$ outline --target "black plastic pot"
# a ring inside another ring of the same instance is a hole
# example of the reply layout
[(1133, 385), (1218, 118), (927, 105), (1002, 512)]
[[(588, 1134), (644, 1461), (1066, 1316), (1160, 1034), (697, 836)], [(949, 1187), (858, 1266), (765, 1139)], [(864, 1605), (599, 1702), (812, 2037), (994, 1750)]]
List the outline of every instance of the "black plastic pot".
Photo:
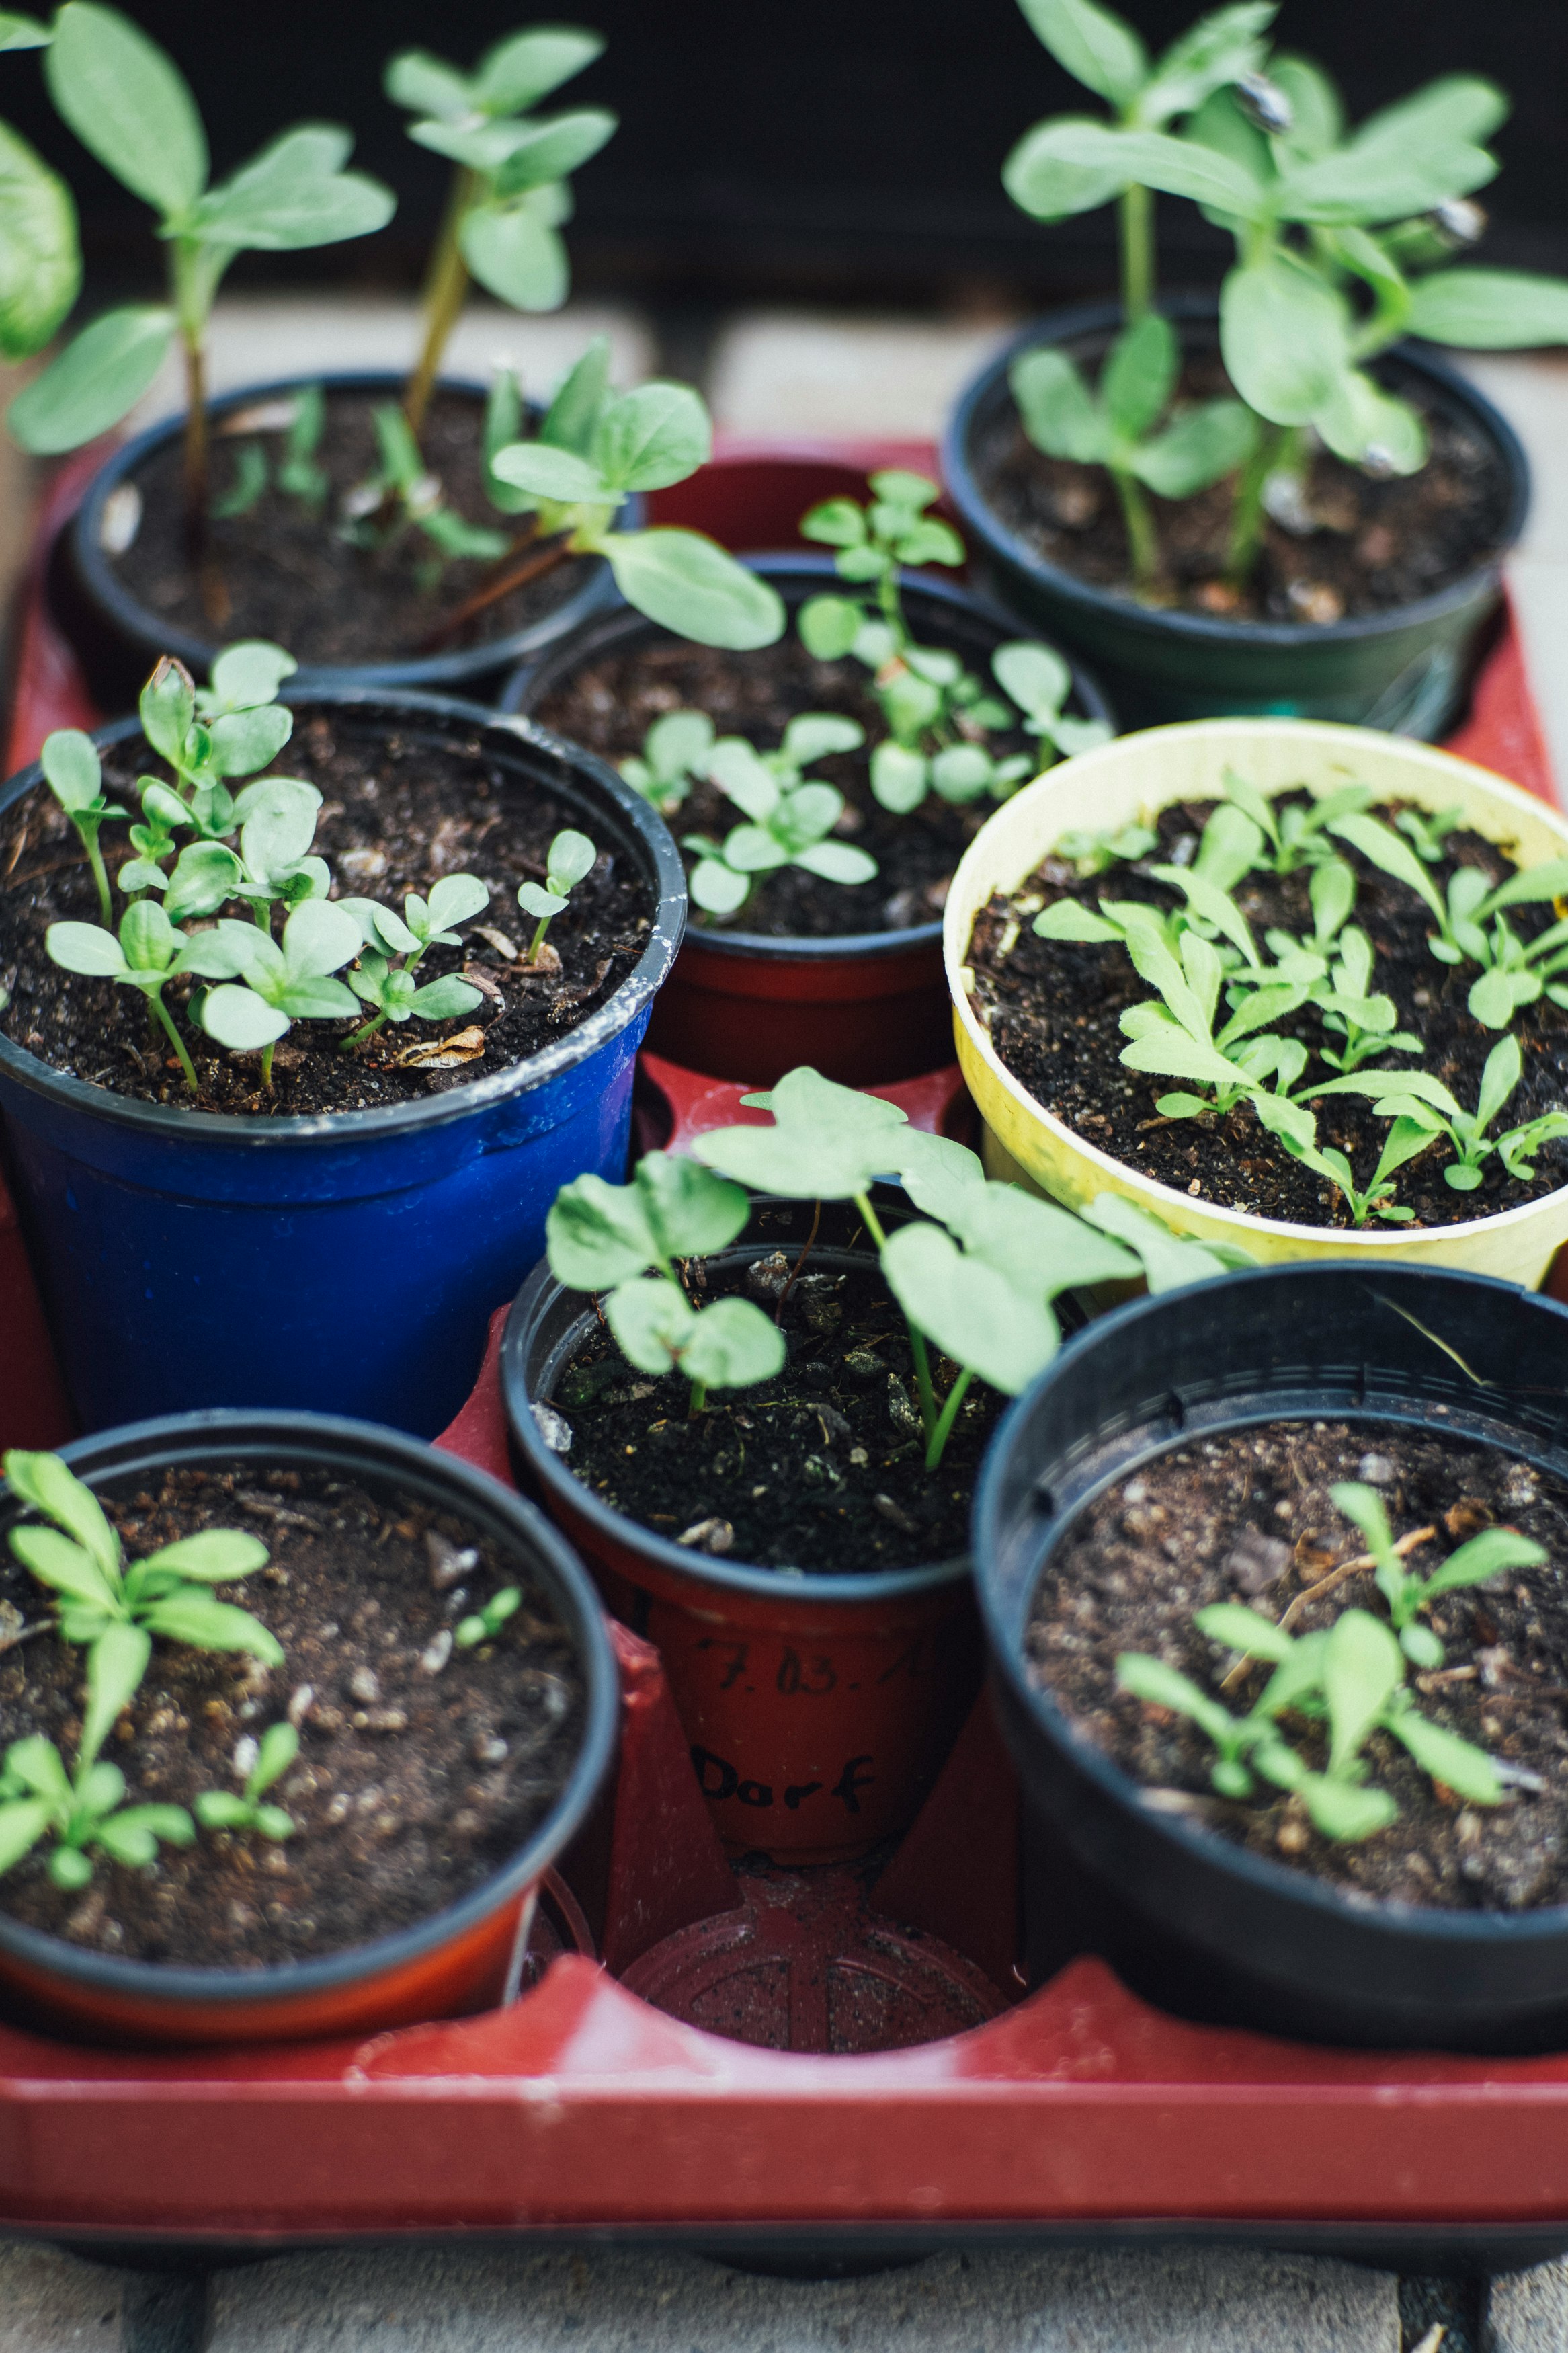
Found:
[[(792, 1865), (841, 1859), (908, 1828), (972, 1704), (979, 1681), (978, 1641), (967, 1558), (854, 1574), (787, 1573), (677, 1544), (608, 1506), (549, 1444), (534, 1413), (596, 1326), (595, 1300), (560, 1286), (542, 1260), (520, 1292), (507, 1324), (500, 1362), (504, 1399), (518, 1471), (583, 1555), (614, 1613), (658, 1645), (718, 1831), (734, 1852), (759, 1850)], [(816, 1203), (760, 1199), (743, 1240), (709, 1260), (722, 1273), (783, 1249), (795, 1258), (813, 1231)], [(868, 1250), (847, 1247), (862, 1223), (848, 1204), (824, 1203), (811, 1268), (837, 1273), (875, 1263)], [(886, 1223), (896, 1226), (910, 1215), (901, 1194), (882, 1205)]]
[(1568, 2046), (1568, 1905), (1516, 1913), (1424, 1909), (1363, 1902), (1149, 1806), (1141, 1790), (1023, 1672), (1022, 1641), (1043, 1566), (1079, 1514), (1105, 1488), (1165, 1451), (1202, 1437), (1280, 1419), (1392, 1422), (1451, 1430), (1561, 1476), (1568, 1475), (1568, 1310), (1503, 1283), (1441, 1271), (1333, 1264), (1257, 1270), (1129, 1305), (1089, 1326), (1006, 1415), (984, 1465), (975, 1501), (973, 1556), (1005, 1736), (1019, 1767), (1034, 1826), (1027, 1886), (1031, 1976), (1037, 1983), (1078, 1950), (1100, 1951), (1146, 2000), (1186, 2016), (1309, 2040), (1371, 2046), (1526, 2052)]
[[(531, 724), (446, 697), (293, 688), (288, 701), (331, 711), (352, 731), (477, 750), (524, 794), (548, 792), (600, 846), (628, 860), (650, 893), (652, 920), (643, 955), (605, 1004), (524, 1061), (422, 1100), (318, 1116), (235, 1117), (131, 1098), (67, 1074), (0, 1036), (0, 1093), (12, 1183), (72, 1402), (87, 1429), (215, 1404), (351, 1412), (432, 1436), (453, 1416), (471, 1384), (490, 1313), (512, 1293), (542, 1246), (544, 1217), (560, 1184), (589, 1169), (618, 1181), (627, 1154), (635, 1060), (652, 1001), (678, 951), (686, 913), (685, 874), (668, 828), (611, 768)], [(39, 783), (36, 765), (0, 790), (1, 813)], [(137, 736), (140, 723), (125, 720), (97, 739), (107, 745)]]
[[(133, 706), (142, 683), (161, 654), (174, 654), (202, 679), (223, 642), (174, 627), (127, 590), (103, 545), (106, 503), (153, 455), (183, 433), (183, 414), (161, 421), (117, 448), (95, 475), (59, 543), (50, 575), (50, 600), (75, 648), (97, 704), (110, 714)], [(577, 590), (529, 628), (487, 642), (414, 659), (391, 659), (350, 665), (302, 665), (293, 682), (300, 686), (442, 689), (482, 692), (498, 684), (519, 661), (533, 658), (615, 598), (614, 582), (603, 559), (595, 559)], [(383, 370), (331, 373), (316, 379), (325, 391), (398, 399), (404, 389), (404, 377)], [(299, 378), (247, 386), (208, 402), (208, 417), (216, 428), (227, 415), (296, 392)], [(481, 413), (488, 394), (482, 383), (442, 377), (437, 391), (470, 396)], [(529, 418), (536, 425), (542, 412), (529, 403)], [(322, 531), (332, 529), (331, 516), (323, 516)]]
[[(30, 2015), (92, 2040), (182, 2042), (305, 2039), (356, 2033), (495, 2006), (515, 1998), (534, 1889), (545, 1870), (581, 1828), (614, 1759), (618, 1730), (619, 1675), (593, 1588), (569, 1548), (535, 1507), (468, 1463), (370, 1424), (319, 1416), (208, 1413), (152, 1420), (74, 1443), (62, 1451), (78, 1475), (92, 1486), (153, 1475), (170, 1465), (242, 1460), (258, 1468), (321, 1467), (384, 1494), (390, 1488), (425, 1497), (489, 1535), (524, 1574), (542, 1585), (572, 1637), (586, 1683), (581, 1747), (555, 1805), (523, 1847), (470, 1894), (413, 1926), (313, 1959), (244, 1970), (140, 1961), (84, 1949), (22, 1925), (0, 1910), (0, 1987)], [(7, 1491), (0, 1490), (0, 1527), (17, 1516)]]
[[(1120, 305), (1101, 302), (1053, 313), (1022, 331), (965, 389), (949, 422), (942, 443), (942, 472), (983, 576), (1032, 627), (1049, 633), (1098, 666), (1128, 726), (1220, 715), (1279, 715), (1338, 721), (1432, 740), (1443, 735), (1461, 710), (1500, 596), (1500, 561), (1521, 533), (1531, 495), (1527, 460), (1507, 421), (1465, 379), (1423, 347), (1402, 343), (1378, 363), (1377, 373), (1393, 390), (1411, 389), (1492, 442), (1509, 472), (1508, 512), (1495, 549), (1481, 565), (1446, 588), (1401, 607), (1321, 626), (1245, 621), (1141, 606), (1131, 596), (1087, 583), (1048, 562), (1002, 521), (987, 502), (976, 472), (977, 451), (1015, 414), (1007, 371), (1028, 350), (1055, 345), (1089, 366), (1098, 362), (1121, 320)], [(1218, 343), (1217, 307), (1205, 296), (1163, 301), (1187, 349), (1214, 351)]]
[[(904, 930), (815, 938), (780, 938), (726, 926), (691, 927), (649, 1030), (649, 1048), (679, 1065), (716, 1077), (766, 1086), (804, 1062), (848, 1085), (887, 1083), (936, 1068), (952, 1060), (952, 1012), (942, 967), (941, 917)], [(511, 679), (501, 698), (502, 710), (534, 712), (579, 669), (601, 658), (673, 641), (671, 634), (621, 603), (587, 621)], [(948, 647), (985, 675), (994, 650), (1022, 633), (1011, 615), (966, 590), (911, 573), (900, 582), (906, 613), (918, 639)], [(783, 554), (747, 557), (746, 565), (778, 589), (791, 617), (808, 598), (842, 586), (828, 557)], [(1098, 682), (1077, 665), (1070, 707), (1077, 715), (1114, 722)]]

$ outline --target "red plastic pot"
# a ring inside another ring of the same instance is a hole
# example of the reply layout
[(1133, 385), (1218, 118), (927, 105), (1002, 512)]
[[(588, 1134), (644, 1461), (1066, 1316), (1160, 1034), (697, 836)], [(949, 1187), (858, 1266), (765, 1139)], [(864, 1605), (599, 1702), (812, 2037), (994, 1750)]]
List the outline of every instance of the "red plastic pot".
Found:
[[(513, 1446), (524, 1474), (589, 1565), (612, 1611), (659, 1649), (703, 1792), (726, 1848), (799, 1863), (840, 1861), (908, 1827), (974, 1698), (978, 1679), (977, 1622), (965, 1556), (900, 1571), (837, 1576), (789, 1573), (707, 1555), (666, 1539), (605, 1505), (544, 1442), (531, 1406), (544, 1398), (595, 1324), (593, 1300), (558, 1285), (542, 1261), (517, 1296), (501, 1348), (501, 1380)], [(815, 1204), (760, 1202), (744, 1240), (712, 1259), (723, 1270), (806, 1242)], [(841, 1205), (825, 1204), (813, 1267), (846, 1271), (868, 1258), (844, 1246), (858, 1219)]]
[[(895, 1081), (934, 1069), (952, 1059), (951, 1010), (941, 963), (941, 921), (902, 930), (816, 938), (780, 938), (731, 927), (689, 926), (681, 955), (656, 1006), (648, 1035), (649, 1048), (668, 1060), (717, 1077), (763, 1085), (805, 1062), (850, 1086)], [(534, 715), (575, 670), (600, 658), (669, 641), (669, 634), (624, 605), (592, 618), (513, 677), (501, 699), (503, 711)], [(967, 591), (911, 573), (902, 582), (905, 609), (919, 640), (947, 646), (982, 670), (996, 648), (1021, 634), (1013, 617)], [(748, 557), (748, 563), (776, 587), (792, 616), (806, 599), (839, 586), (831, 560), (813, 554)], [(1109, 710), (1093, 678), (1075, 666), (1072, 707), (1080, 715), (1109, 720)]]
[[(180, 2043), (298, 2041), (380, 2030), (491, 2008), (516, 1996), (540, 1882), (551, 1862), (582, 1826), (614, 1761), (618, 1710), (617, 1672), (604, 1620), (580, 1565), (538, 1511), (480, 1471), (382, 1427), (313, 1415), (219, 1412), (165, 1418), (81, 1440), (61, 1451), (79, 1476), (94, 1488), (154, 1473), (171, 1463), (204, 1461), (328, 1468), (379, 1489), (422, 1494), (489, 1535), (548, 1592), (574, 1641), (587, 1692), (579, 1756), (553, 1808), (525, 1844), (476, 1890), (415, 1926), (312, 1960), (242, 1971), (141, 1961), (81, 1949), (21, 1925), (0, 1909), (0, 1987), (18, 2015), (95, 2042)], [(0, 1506), (0, 1526), (16, 1514)]]

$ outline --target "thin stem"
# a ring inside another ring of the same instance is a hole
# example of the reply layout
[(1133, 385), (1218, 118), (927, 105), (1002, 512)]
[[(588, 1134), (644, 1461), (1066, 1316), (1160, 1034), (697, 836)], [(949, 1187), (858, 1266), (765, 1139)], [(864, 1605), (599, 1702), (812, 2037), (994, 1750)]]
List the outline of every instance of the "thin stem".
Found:
[(340, 1050), (345, 1053), (352, 1051), (379, 1031), (389, 1018), (388, 1013), (384, 1009), (359, 1028), (341, 1043)]
[(897, 565), (889, 562), (888, 568), (879, 580), (878, 587), (878, 601), (885, 621), (893, 633), (896, 649), (900, 655), (908, 649), (910, 638), (901, 603)]
[(1145, 186), (1134, 185), (1126, 189), (1119, 203), (1122, 307), (1125, 323), (1133, 324), (1149, 310), (1153, 292), (1153, 208), (1152, 192)]
[(109, 881), (98, 838), (98, 828), (95, 823), (89, 829), (79, 824), (78, 830), (85, 849), (98, 892), (101, 922), (105, 929), (112, 930), (112, 913)]
[(274, 1050), (276, 1040), (268, 1042), (263, 1051), (262, 1061), (262, 1085), (270, 1092), (272, 1086), (272, 1066)]
[(1131, 474), (1121, 469), (1111, 468), (1111, 476), (1122, 511), (1128, 538), (1132, 581), (1139, 593), (1150, 588), (1158, 578), (1161, 568), (1160, 544), (1152, 513), (1142, 485)]
[(689, 1419), (695, 1419), (704, 1411), (707, 1398), (707, 1387), (702, 1381), (692, 1379), (689, 1405)]
[[(923, 1428), (929, 1442), (935, 1430), (937, 1417), (927, 1348), (924, 1337), (905, 1314), (905, 1321), (916, 1377)], [(887, 1235), (867, 1193), (859, 1191), (851, 1197), (879, 1252), (886, 1247)]]
[(417, 649), (421, 654), (437, 650), (472, 619), (520, 586), (547, 572), (572, 552), (569, 532), (552, 535), (550, 544), (531, 554), (528, 558), (500, 577), (475, 593), (421, 640)]
[(1264, 517), (1263, 494), (1270, 476), (1288, 468), (1289, 460), (1299, 453), (1299, 428), (1276, 427), (1262, 430), (1238, 480), (1233, 505), (1226, 575), (1232, 587), (1244, 587), (1252, 574), (1261, 547)]
[(959, 1409), (973, 1378), (972, 1371), (966, 1368), (960, 1372), (949, 1393), (935, 1428), (929, 1440), (926, 1456), (926, 1468), (930, 1472), (938, 1467)]
[(886, 1246), (887, 1235), (872, 1206), (868, 1194), (858, 1192), (852, 1196), (856, 1207), (876, 1247), (879, 1250)]
[(422, 428), (446, 345), (466, 300), (469, 279), (458, 243), (461, 225), (478, 193), (478, 177), (470, 169), (460, 166), (454, 171), (445, 214), (424, 292), (425, 336), (419, 359), (405, 390), (404, 411), (410, 427), (417, 438)]
[(534, 964), (537, 960), (552, 917), (547, 915), (540, 919), (532, 937), (525, 962), (529, 965)]
[(811, 1228), (805, 1245), (792, 1269), (775, 1307), (774, 1322), (776, 1326), (781, 1323), (783, 1309), (797, 1278), (804, 1268), (816, 1240), (820, 1223), (822, 1205), (820, 1199), (815, 1203)]
[(202, 566), (206, 555), (208, 494), (208, 443), (205, 381), (205, 358), (199, 330), (189, 323), (182, 327), (187, 406), (184, 447), (184, 533), (187, 555), (194, 566)]
[(163, 1003), (160, 990), (148, 993), (148, 1002), (166, 1032), (178, 1058), (187, 1085), (191, 1092), (199, 1093), (199, 1083), (190, 1056), (168, 1010)]

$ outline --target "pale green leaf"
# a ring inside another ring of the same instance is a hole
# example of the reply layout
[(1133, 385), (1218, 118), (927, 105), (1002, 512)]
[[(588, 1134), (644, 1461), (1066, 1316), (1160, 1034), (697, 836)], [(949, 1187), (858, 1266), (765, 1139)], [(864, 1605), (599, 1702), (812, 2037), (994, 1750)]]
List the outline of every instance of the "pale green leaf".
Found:
[(641, 613), (694, 642), (747, 651), (776, 641), (786, 627), (785, 609), (775, 590), (711, 541), (694, 533), (674, 528), (659, 528), (606, 535), (602, 546), (623, 596)]
[(179, 217), (194, 206), (206, 184), (208, 158), (205, 132), (190, 90), (172, 60), (125, 16), (93, 0), (68, 0), (58, 15), (44, 68), (51, 96), (62, 117), (98, 160), (120, 181), (167, 218)]
[[(149, 388), (170, 346), (174, 328), (174, 313), (163, 305), (131, 306), (106, 313), (76, 335), (59, 354), (16, 396), (6, 415), (12, 432), (23, 448), (35, 455), (59, 454), (95, 438), (121, 419)], [(68, 0), (71, 6), (85, 6), (88, 0)]]
[(14, 361), (30, 356), (47, 343), (68, 313), (79, 289), (81, 274), (75, 207), (68, 186), (8, 124), (0, 121), (0, 357)]

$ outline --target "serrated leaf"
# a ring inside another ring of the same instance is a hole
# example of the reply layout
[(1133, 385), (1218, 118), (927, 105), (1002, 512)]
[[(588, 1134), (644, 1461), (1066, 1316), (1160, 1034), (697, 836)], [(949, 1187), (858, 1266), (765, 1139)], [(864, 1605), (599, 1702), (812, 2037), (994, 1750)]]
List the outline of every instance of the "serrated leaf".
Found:
[(119, 1542), (92, 1491), (55, 1453), (12, 1449), (4, 1455), (4, 1475), (14, 1494), (57, 1524), (79, 1543), (111, 1580), (117, 1575), (121, 1556)]

